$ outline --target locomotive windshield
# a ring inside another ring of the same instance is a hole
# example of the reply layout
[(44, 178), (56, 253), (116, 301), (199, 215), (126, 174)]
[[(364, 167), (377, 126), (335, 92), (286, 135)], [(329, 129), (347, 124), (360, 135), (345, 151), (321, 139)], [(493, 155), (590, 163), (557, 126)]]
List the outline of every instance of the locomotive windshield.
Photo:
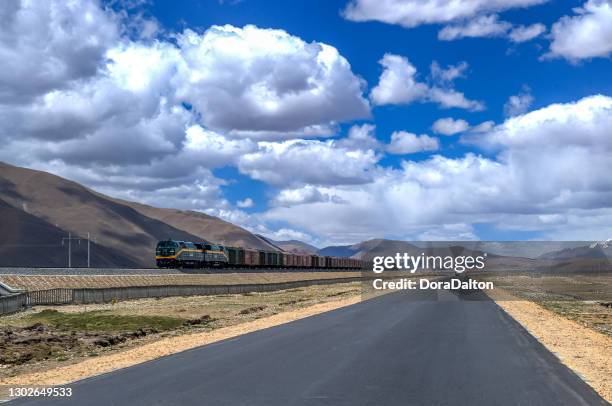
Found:
[(156, 248), (156, 255), (161, 256), (167, 256), (176, 254), (176, 250), (179, 246), (177, 242), (169, 240), (167, 241), (159, 241)]

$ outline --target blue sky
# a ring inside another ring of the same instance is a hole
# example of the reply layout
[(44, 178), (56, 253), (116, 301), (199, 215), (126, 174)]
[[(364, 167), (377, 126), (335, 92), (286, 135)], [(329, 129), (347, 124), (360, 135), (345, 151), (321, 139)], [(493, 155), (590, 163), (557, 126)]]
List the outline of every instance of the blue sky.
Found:
[[(16, 1), (0, 47), (9, 65), (27, 62), (20, 78), (7, 67), (0, 70), (0, 117), (8, 118), (0, 130), (6, 146), (0, 160), (45, 170), (80, 181), (105, 193), (156, 205), (205, 211), (276, 239), (299, 238), (319, 245), (354, 242), (375, 237), (414, 239), (593, 239), (610, 237), (612, 184), (600, 174), (612, 169), (609, 157), (612, 92), (612, 5), (609, 1), (499, 0), (461, 0), (437, 10), (435, 1), (398, 0), (286, 1), (82, 1), (70, 7), (54, 1), (60, 20), (46, 15), (48, 6)], [(433, 124), (442, 119), (459, 126), (454, 132)], [(41, 38), (53, 38), (44, 50), (32, 45)], [(12, 117), (24, 117), (32, 126), (11, 122)], [(28, 15), (40, 16), (33, 31)], [(67, 51), (62, 41), (73, 44), (74, 52)]]
[[(405, 55), (426, 75), (430, 65), (434, 60), (445, 66), (464, 61), (469, 63), (469, 77), (459, 81), (458, 87), (472, 98), (485, 101), (487, 109), (481, 112), (467, 112), (461, 109), (442, 109), (430, 103), (405, 106), (386, 106), (373, 109), (373, 119), (355, 122), (375, 122), (379, 130), (376, 136), (387, 142), (392, 131), (407, 129), (420, 133), (430, 132), (432, 123), (438, 118), (450, 116), (476, 123), (492, 120), (498, 122), (504, 119), (504, 105), (510, 96), (519, 93), (524, 86), (529, 86), (534, 97), (533, 108), (550, 104), (568, 102), (596, 93), (612, 94), (611, 66), (609, 59), (599, 59), (573, 64), (563, 60), (538, 61), (546, 49), (547, 41), (543, 39), (520, 44), (511, 44), (504, 38), (476, 38), (459, 41), (440, 41), (436, 38), (440, 25), (427, 25), (408, 30), (398, 26), (375, 22), (357, 23), (344, 19), (341, 15), (347, 1), (227, 1), (209, 0), (205, 1), (154, 2), (145, 10), (170, 29), (178, 32), (185, 27), (205, 29), (212, 25), (231, 24), (237, 26), (254, 24), (262, 28), (280, 28), (307, 41), (317, 41), (333, 45), (350, 61), (352, 70), (373, 86), (381, 73), (381, 68), (377, 61), (386, 53)], [(550, 26), (562, 16), (570, 14), (573, 8), (582, 5), (581, 1), (558, 1), (525, 9), (504, 12), (504, 17), (518, 24), (543, 23)], [(249, 179), (228, 167), (215, 173), (235, 181), (224, 189), (228, 198), (238, 200), (253, 196), (256, 204), (250, 211), (256, 211), (266, 207), (265, 184)], [(444, 139), (445, 156), (459, 156), (472, 149), (456, 143), (451, 139)], [(397, 165), (402, 156), (388, 156), (383, 163), (392, 166)], [(354, 122), (342, 124), (340, 133), (345, 132)], [(415, 154), (411, 159), (425, 159), (429, 154)], [(492, 232), (493, 239), (501, 235)]]

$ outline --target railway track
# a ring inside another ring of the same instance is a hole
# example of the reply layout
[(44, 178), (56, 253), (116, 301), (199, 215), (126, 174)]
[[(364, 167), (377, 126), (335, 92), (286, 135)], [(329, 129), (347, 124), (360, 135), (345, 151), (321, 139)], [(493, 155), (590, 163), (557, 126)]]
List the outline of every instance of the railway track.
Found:
[(85, 275), (176, 275), (199, 274), (240, 273), (261, 273), (272, 272), (277, 273), (292, 272), (323, 272), (327, 271), (334, 272), (338, 272), (347, 271), (354, 272), (357, 270), (349, 269), (345, 270), (333, 269), (291, 268), (292, 269), (276, 268), (215, 268), (193, 269), (188, 268), (180, 269), (169, 269), (147, 268), (136, 269), (126, 268), (38, 268), (16, 267), (0, 267), (0, 275), (46, 275), (50, 276), (57, 275), (76, 275), (80, 276)]

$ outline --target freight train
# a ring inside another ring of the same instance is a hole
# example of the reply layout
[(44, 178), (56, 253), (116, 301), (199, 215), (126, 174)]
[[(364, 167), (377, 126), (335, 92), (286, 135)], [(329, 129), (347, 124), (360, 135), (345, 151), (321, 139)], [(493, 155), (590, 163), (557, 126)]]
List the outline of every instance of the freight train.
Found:
[(207, 243), (197, 243), (173, 240), (158, 241), (155, 254), (157, 267), (162, 268), (206, 268), (210, 267), (229, 268), (287, 268), (336, 269), (361, 269), (367, 266), (366, 261), (350, 258), (341, 258), (325, 256), (297, 254), (284, 252), (259, 250), (236, 247), (231, 247)]

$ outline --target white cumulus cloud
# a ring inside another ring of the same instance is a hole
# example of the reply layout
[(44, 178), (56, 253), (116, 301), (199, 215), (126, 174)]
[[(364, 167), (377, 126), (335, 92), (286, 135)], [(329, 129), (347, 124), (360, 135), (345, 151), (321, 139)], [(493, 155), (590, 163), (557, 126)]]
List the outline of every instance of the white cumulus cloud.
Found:
[(508, 36), (511, 41), (516, 43), (520, 43), (524, 42), (529, 41), (541, 35), (546, 32), (546, 26), (540, 23), (536, 23), (531, 25), (525, 26), (519, 26), (515, 27), (509, 32)]
[(336, 203), (342, 203), (341, 199), (337, 196), (323, 193), (316, 187), (312, 185), (306, 185), (302, 187), (291, 189), (284, 189), (280, 191), (276, 197), (272, 201), (273, 206), (283, 206), (288, 207), (302, 204), (322, 202), (328, 202), (332, 201)]
[(504, 106), (504, 112), (506, 116), (514, 116), (526, 113), (533, 102), (533, 97), (529, 88), (525, 87), (519, 94), (510, 96), (508, 100)]
[(392, 154), (408, 154), (429, 151), (434, 151), (439, 149), (439, 142), (437, 138), (428, 136), (427, 134), (418, 135), (404, 131), (398, 131), (391, 134), (391, 143), (386, 147), (386, 151)]
[(318, 132), (329, 133), (329, 126), (337, 122), (369, 117), (369, 102), (361, 96), (365, 83), (353, 73), (347, 60), (332, 46), (316, 42), (308, 43), (282, 30), (263, 29), (250, 25), (240, 28), (226, 25), (211, 27), (202, 34), (189, 30), (178, 36), (178, 43), (184, 63), (179, 73), (179, 83), (178, 96), (191, 104), (201, 113), (204, 124), (214, 129), (252, 135), (262, 132)]
[(424, 24), (440, 24), (472, 18), (479, 15), (499, 12), (515, 8), (523, 8), (547, 2), (549, 0), (387, 0), (383, 1), (377, 0), (351, 0), (343, 12), (344, 17), (353, 21), (378, 21), (390, 24), (396, 24), (408, 28)]
[(514, 43), (523, 43), (534, 39), (543, 34), (546, 30), (546, 26), (540, 23), (536, 23), (526, 26), (515, 26), (511, 23), (506, 21), (500, 21), (498, 15), (495, 14), (491, 15), (482, 15), (466, 21), (462, 21), (445, 27), (438, 33), (439, 40), (449, 41), (464, 38), (484, 38), (503, 37), (507, 38)]
[(336, 144), (341, 147), (356, 149), (372, 149), (374, 150), (379, 148), (380, 144), (375, 135), (375, 125), (371, 124), (365, 124), (361, 125), (354, 125), (349, 129), (348, 136), (341, 139)]
[(254, 203), (252, 199), (250, 198), (245, 198), (247, 199), (241, 200), (236, 202), (236, 206), (239, 208), (248, 208), (253, 207)]
[(612, 2), (608, 0), (589, 0), (582, 7), (574, 9), (576, 15), (563, 17), (553, 25), (551, 30), (552, 40), (548, 57), (563, 57), (573, 61), (598, 57), (609, 57), (612, 52)]
[[(213, 175), (211, 169), (227, 165), (238, 165), (239, 158), (254, 153), (261, 147), (254, 139), (299, 138), (333, 134), (341, 122), (370, 116), (369, 100), (362, 95), (366, 83), (353, 73), (347, 60), (332, 46), (315, 41), (307, 42), (285, 31), (254, 27), (214, 26), (202, 31), (168, 32), (155, 20), (121, 8), (132, 4), (117, 2), (110, 7), (96, 0), (66, 1), (7, 0), (0, 2), (0, 143), (0, 160), (53, 172), (86, 184), (111, 195), (164, 205), (212, 210), (223, 216), (239, 216), (223, 197), (220, 188), (224, 182)], [(375, 152), (346, 150), (342, 153), (348, 162), (376, 162)]]
[[(342, 203), (332, 201), (271, 208), (263, 217), (272, 221), (285, 221), (308, 232), (323, 234), (336, 241), (355, 241), (381, 235), (408, 239), (431, 238), (436, 235), (446, 239), (470, 237), (473, 230), (460, 224), (489, 223), (498, 228), (521, 231), (540, 231), (544, 238), (607, 238), (612, 214), (609, 204), (612, 193), (612, 181), (608, 175), (612, 170), (612, 138), (609, 131), (612, 126), (612, 98), (605, 96), (591, 96), (572, 103), (555, 104), (511, 118), (470, 140), (481, 147), (497, 151), (497, 156), (489, 158), (472, 153), (454, 159), (436, 155), (424, 161), (404, 161), (400, 169), (387, 168), (378, 172), (371, 182), (357, 185), (317, 186), (320, 194), (336, 194)], [(319, 220), (313, 225), (307, 220), (315, 216)], [(349, 231), (345, 224), (352, 224)]]
[(487, 16), (481, 16), (463, 23), (446, 26), (438, 33), (438, 38), (442, 40), (449, 41), (469, 37), (496, 37), (505, 36), (508, 31), (513, 25), (504, 21), (499, 21), (497, 15), (489, 15)]
[(67, 86), (71, 81), (95, 76), (104, 59), (106, 50), (118, 40), (118, 29), (113, 15), (103, 11), (95, 1), (68, 2), (60, 0), (39, 1), (35, 0), (8, 0), (0, 2), (0, 58), (2, 65), (0, 72), (0, 102), (26, 102), (39, 95), (51, 90)]
[(391, 104), (407, 104), (427, 97), (429, 89), (426, 84), (418, 82), (415, 77), (417, 71), (407, 58), (397, 55), (389, 54), (385, 54), (379, 62), (384, 69), (379, 79), (378, 85), (372, 89), (370, 96), (374, 103), (378, 105)]
[(484, 110), (484, 104), (479, 101), (467, 99), (464, 94), (454, 89), (453, 80), (463, 75), (463, 71), (467, 68), (467, 64), (463, 62), (456, 66), (450, 66), (447, 70), (440, 68), (436, 63), (432, 64), (432, 72), (433, 86), (417, 80), (417, 69), (406, 57), (392, 54), (385, 54), (379, 62), (383, 67), (383, 71), (376, 86), (371, 90), (370, 97), (375, 105), (402, 104), (409, 104), (416, 101), (437, 103), (444, 108), (461, 108), (476, 111)]
[(442, 118), (435, 121), (432, 126), (433, 131), (439, 134), (448, 135), (448, 136), (467, 131), (470, 127), (468, 122), (462, 119), (454, 119), (450, 117)]
[(373, 170), (380, 157), (373, 149), (356, 149), (340, 147), (332, 140), (328, 141), (310, 140), (291, 140), (282, 142), (259, 142), (257, 151), (243, 155), (239, 160), (238, 167), (242, 173), (247, 174), (255, 179), (264, 181), (273, 185), (280, 186), (299, 184), (316, 184), (331, 185), (364, 183), (370, 181), (373, 175)]

